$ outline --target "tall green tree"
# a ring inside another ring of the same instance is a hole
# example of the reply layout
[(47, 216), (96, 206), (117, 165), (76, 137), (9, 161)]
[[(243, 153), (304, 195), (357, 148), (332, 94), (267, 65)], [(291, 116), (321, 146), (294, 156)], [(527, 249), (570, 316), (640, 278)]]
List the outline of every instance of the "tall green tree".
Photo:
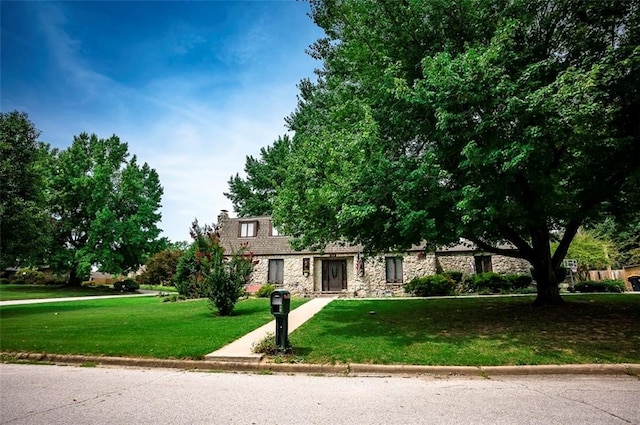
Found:
[(276, 188), (280, 186), (286, 177), (286, 161), (291, 149), (291, 140), (288, 135), (281, 136), (270, 146), (261, 149), (259, 158), (247, 156), (244, 170), (247, 178), (243, 178), (238, 174), (232, 176), (228, 182), (230, 191), (223, 194), (232, 201), (234, 210), (240, 217), (271, 215), (273, 208), (273, 201), (276, 196)]
[[(615, 265), (619, 255), (613, 242), (606, 238), (600, 237), (593, 231), (586, 230), (581, 228), (572, 241), (568, 250), (567, 257), (568, 258), (577, 260), (578, 269), (577, 274), (578, 279), (584, 281), (589, 279), (589, 270), (603, 270)], [(555, 248), (558, 244), (551, 244)]]
[[(370, 251), (400, 249), (425, 240), (432, 244), (449, 244), (465, 237), (487, 252), (525, 259), (534, 267), (539, 291), (535, 304), (562, 303), (558, 286), (562, 261), (578, 229), (586, 221), (613, 215), (623, 220), (640, 207), (639, 168), (632, 159), (640, 156), (640, 0), (604, 0), (596, 2), (565, 0), (310, 0), (313, 19), (328, 35), (313, 45), (310, 54), (324, 62), (317, 82), (302, 81), (298, 109), (286, 120), (295, 135), (289, 156), (287, 176), (274, 203), (274, 221), (301, 246), (321, 246), (335, 239), (362, 244)], [(561, 235), (557, 249), (552, 254), (551, 239)], [(512, 244), (510, 250), (500, 247), (505, 242)]]
[(608, 217), (603, 221), (596, 224), (592, 224), (589, 228), (596, 238), (612, 241), (618, 254), (617, 259), (617, 267), (640, 265), (640, 213), (636, 213), (635, 219), (622, 223), (616, 222), (612, 217)]
[(0, 267), (42, 265), (48, 243), (50, 224), (48, 219), (44, 179), (48, 148), (37, 140), (40, 133), (24, 112), (13, 111), (8, 113), (0, 113)]
[(66, 270), (70, 272), (69, 284), (76, 285), (86, 278), (92, 266), (97, 266), (101, 272), (119, 273), (136, 268), (163, 246), (163, 241), (157, 240), (161, 230), (156, 226), (161, 217), (159, 210), (163, 192), (157, 172), (146, 163), (139, 165), (136, 156), (129, 157), (128, 146), (115, 135), (107, 139), (101, 139), (94, 135), (83, 133), (74, 138), (72, 145), (67, 149), (56, 153), (53, 161), (54, 167), (50, 183), (51, 199), (51, 211), (54, 221), (54, 233), (52, 265), (60, 270)]

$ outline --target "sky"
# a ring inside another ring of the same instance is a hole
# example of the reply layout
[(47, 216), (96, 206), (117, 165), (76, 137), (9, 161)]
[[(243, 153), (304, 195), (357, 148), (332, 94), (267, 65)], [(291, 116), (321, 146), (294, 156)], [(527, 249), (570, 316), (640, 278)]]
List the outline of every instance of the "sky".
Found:
[(188, 228), (195, 217), (202, 223), (215, 223), (219, 211), (226, 208), (234, 215), (232, 204), (224, 195), (230, 176), (243, 172), (247, 154), (258, 158), (260, 150), (287, 132), (284, 120), (296, 107), (299, 81), (304, 78), (316, 79), (313, 71), (322, 65), (304, 52), (323, 33), (307, 15), (308, 3), (292, 0), (270, 1), (11, 1), (1, 0), (0, 5), (1, 32), (0, 105), (1, 112), (24, 111), (41, 132), (40, 140), (60, 149), (69, 148), (75, 135), (85, 132), (108, 138), (114, 134), (128, 144), (130, 154), (137, 156), (139, 163), (147, 163), (158, 172), (164, 191), (161, 207), (163, 236), (175, 242), (189, 240)]

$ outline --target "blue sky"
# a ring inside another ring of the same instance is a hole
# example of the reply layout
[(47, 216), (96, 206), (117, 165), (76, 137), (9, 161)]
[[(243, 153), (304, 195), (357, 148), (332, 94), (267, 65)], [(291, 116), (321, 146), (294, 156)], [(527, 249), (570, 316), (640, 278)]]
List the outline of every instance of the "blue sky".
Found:
[(307, 15), (309, 4), (296, 1), (204, 1), (193, 2), (155, 1), (1, 1), (1, 108), (3, 112), (25, 111), (41, 132), (40, 140), (62, 149), (70, 146), (73, 136), (83, 132), (94, 133), (103, 138), (116, 134), (129, 145), (129, 152), (158, 171), (164, 190), (161, 228), (172, 241), (187, 240), (190, 222), (197, 217), (201, 223), (213, 223), (221, 209), (233, 210), (230, 201), (224, 196), (230, 176), (243, 170), (246, 155), (259, 156), (259, 150), (286, 132), (283, 119), (295, 109), (298, 82), (303, 78), (314, 78), (313, 70), (322, 65), (305, 54), (307, 47), (323, 34)]

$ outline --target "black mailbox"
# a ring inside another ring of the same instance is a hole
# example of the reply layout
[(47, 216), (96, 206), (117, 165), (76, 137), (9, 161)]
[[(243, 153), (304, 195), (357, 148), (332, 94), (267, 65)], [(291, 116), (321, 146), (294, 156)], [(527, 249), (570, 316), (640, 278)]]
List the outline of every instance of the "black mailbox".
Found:
[(290, 292), (285, 290), (274, 290), (271, 295), (271, 313), (275, 316), (287, 316), (290, 311)]
[(280, 352), (284, 353), (290, 350), (290, 347), (288, 337), (288, 315), (290, 311), (290, 306), (291, 296), (289, 291), (285, 290), (274, 290), (271, 294), (270, 300), (271, 312), (275, 317), (276, 326), (275, 341), (276, 346)]

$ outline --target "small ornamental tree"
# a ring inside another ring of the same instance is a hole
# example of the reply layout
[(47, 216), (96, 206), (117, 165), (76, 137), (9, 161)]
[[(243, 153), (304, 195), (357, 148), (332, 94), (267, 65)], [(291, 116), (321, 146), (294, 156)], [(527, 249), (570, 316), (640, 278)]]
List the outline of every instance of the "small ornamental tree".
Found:
[(145, 269), (138, 278), (138, 283), (145, 285), (160, 285), (167, 286), (172, 284), (173, 277), (176, 273), (178, 263), (183, 254), (183, 251), (172, 249), (166, 249), (155, 254), (149, 259), (145, 265)]
[(232, 313), (236, 302), (244, 293), (244, 286), (247, 282), (252, 270), (252, 263), (250, 255), (245, 255), (245, 247), (233, 253), (229, 259), (225, 257), (224, 248), (220, 245), (218, 235), (210, 225), (200, 226), (196, 219), (192, 224), (190, 234), (194, 241), (196, 267), (199, 271), (202, 283), (201, 288), (209, 299), (211, 308), (216, 308), (220, 316), (227, 316)]

